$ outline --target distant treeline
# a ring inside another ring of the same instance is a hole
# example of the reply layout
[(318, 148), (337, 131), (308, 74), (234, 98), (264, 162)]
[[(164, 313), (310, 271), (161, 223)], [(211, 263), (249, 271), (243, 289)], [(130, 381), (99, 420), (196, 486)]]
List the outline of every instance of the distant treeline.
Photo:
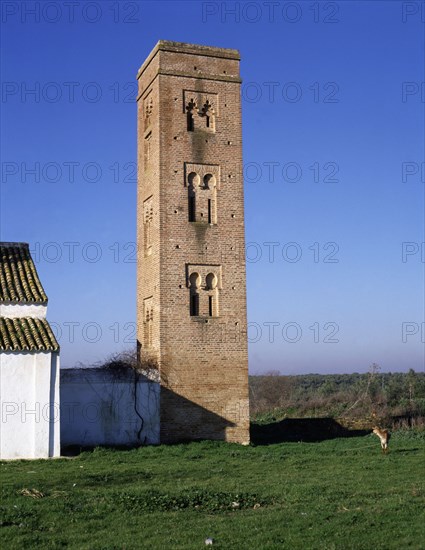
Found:
[(406, 373), (381, 373), (378, 365), (374, 364), (368, 373), (338, 374), (323, 375), (319, 374), (284, 376), (277, 372), (270, 372), (264, 375), (249, 377), (251, 415), (255, 418), (279, 419), (285, 417), (325, 416), (354, 418), (425, 417), (425, 373), (412, 370)]

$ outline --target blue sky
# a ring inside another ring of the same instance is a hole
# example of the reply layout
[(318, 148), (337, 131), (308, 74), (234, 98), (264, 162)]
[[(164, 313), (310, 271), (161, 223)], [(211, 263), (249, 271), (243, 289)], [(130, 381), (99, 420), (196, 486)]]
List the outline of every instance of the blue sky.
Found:
[(248, 326), (250, 373), (277, 369), (286, 374), (366, 371), (374, 361), (385, 371), (422, 370), (424, 355), (424, 100), (424, 25), (420, 2), (378, 1), (306, 2), (76, 2), (72, 11), (64, 2), (2, 2), (1, 69), (2, 82), (0, 240), (29, 242), (49, 300), (48, 317), (60, 341), (62, 366), (97, 362), (114, 352), (134, 346), (135, 319), (136, 137), (135, 74), (159, 38), (240, 49), (241, 55), (247, 258)]

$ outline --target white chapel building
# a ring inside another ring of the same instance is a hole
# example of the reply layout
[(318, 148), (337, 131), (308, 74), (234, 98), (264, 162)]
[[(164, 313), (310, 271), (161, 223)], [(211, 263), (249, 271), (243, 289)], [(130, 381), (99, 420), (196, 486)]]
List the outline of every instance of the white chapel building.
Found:
[(59, 345), (46, 318), (47, 304), (48, 300), (40, 281), (27, 243), (0, 242), (0, 399), (1, 403), (0, 418), (0, 459), (37, 458), (60, 456), (59, 389), (60, 370), (59, 359)]

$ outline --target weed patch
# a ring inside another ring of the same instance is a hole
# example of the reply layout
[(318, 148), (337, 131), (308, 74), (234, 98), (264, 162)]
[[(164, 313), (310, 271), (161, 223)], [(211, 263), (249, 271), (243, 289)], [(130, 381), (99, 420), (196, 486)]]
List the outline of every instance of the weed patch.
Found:
[(178, 493), (169, 493), (156, 490), (139, 492), (117, 492), (112, 495), (113, 502), (119, 505), (126, 510), (154, 512), (161, 511), (176, 511), (190, 509), (212, 512), (227, 511), (233, 511), (251, 509), (256, 509), (273, 504), (271, 498), (260, 497), (256, 494), (244, 493), (220, 492), (203, 489), (193, 489), (182, 491)]

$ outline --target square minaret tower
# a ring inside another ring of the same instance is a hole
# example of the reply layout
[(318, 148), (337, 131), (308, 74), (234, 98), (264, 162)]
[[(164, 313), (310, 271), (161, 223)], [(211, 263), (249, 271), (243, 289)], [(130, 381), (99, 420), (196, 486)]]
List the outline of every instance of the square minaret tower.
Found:
[(140, 69), (138, 76), (138, 257), (137, 272), (138, 346), (141, 360), (158, 368), (161, 385), (160, 410), (162, 443), (199, 439), (216, 439), (244, 443), (249, 442), (249, 415), (243, 184), (239, 53), (235, 50), (163, 41), (159, 41)]

